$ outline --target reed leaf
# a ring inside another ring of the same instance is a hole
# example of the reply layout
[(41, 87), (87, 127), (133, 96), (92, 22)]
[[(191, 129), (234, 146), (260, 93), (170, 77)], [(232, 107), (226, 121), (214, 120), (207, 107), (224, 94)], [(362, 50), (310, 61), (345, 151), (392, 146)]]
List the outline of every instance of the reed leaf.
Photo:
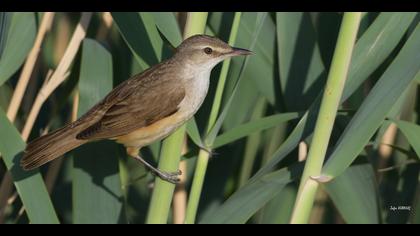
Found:
[[(73, 223), (117, 223), (121, 222), (122, 206), (122, 193), (119, 172), (117, 144), (101, 141), (102, 142), (88, 143), (78, 148), (74, 153), (73, 182), (72, 188), (73, 192)], [(78, 113), (78, 117), (82, 115), (103, 98), (112, 89), (113, 83), (112, 61), (111, 54), (97, 42), (91, 39), (84, 39), (82, 47), (82, 54), (79, 83), (78, 87), (80, 96)]]
[[(350, 123), (346, 128), (335, 147), (333, 152), (324, 167), (322, 173), (327, 176), (335, 177), (341, 174), (352, 162), (358, 155), (375, 132), (380, 126), (392, 106), (415, 78), (420, 68), (420, 53), (420, 44), (416, 43), (420, 40), (420, 25), (418, 25), (392, 63), (387, 69), (376, 84), (355, 115)], [(375, 109), (374, 113), (370, 112)], [(394, 78), (401, 78), (397, 80)]]
[(6, 19), (10, 17), (10, 21), (9, 26), (1, 29), (6, 37), (4, 40), (2, 37), (2, 52), (0, 55), (0, 86), (12, 76), (19, 68), (23, 63), (33, 44), (35, 39), (36, 33), (35, 14), (27, 12), (22, 12), (20, 13), (7, 13), (12, 15), (7, 17), (4, 22), (6, 25)]
[(0, 143), (0, 151), (7, 168), (11, 174), (16, 188), (31, 223), (47, 223), (52, 224), (59, 223), (59, 221), (41, 175), (38, 170), (28, 171), (30, 172), (25, 171), (21, 168), (19, 163), (22, 156), (22, 152), (26, 145), (22, 139), (20, 134), (16, 129), (9, 121), (4, 111), (0, 108), (0, 139), (2, 140)]

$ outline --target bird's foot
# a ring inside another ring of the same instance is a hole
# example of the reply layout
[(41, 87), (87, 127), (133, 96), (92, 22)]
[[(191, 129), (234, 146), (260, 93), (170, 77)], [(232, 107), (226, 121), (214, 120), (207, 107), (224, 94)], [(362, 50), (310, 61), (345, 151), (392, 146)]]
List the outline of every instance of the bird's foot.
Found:
[(133, 158), (145, 165), (145, 167), (149, 170), (156, 176), (157, 176), (163, 180), (167, 181), (174, 184), (178, 183), (180, 181), (179, 176), (180, 175), (183, 173), (179, 170), (175, 172), (168, 172), (162, 171), (157, 168), (154, 167), (138, 155), (131, 155)]
[(183, 173), (179, 170), (175, 172), (166, 172), (156, 169), (157, 170), (152, 170), (152, 173), (157, 176), (163, 180), (167, 181), (174, 184), (177, 184), (180, 180), (179, 176)]

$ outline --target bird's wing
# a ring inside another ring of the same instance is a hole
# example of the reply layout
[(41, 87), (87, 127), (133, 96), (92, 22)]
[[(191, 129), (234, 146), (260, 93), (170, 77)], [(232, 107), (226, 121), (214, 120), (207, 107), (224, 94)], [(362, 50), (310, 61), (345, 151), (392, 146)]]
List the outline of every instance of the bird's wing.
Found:
[(77, 139), (88, 140), (111, 138), (127, 134), (138, 129), (149, 125), (174, 113), (179, 109), (179, 105), (185, 96), (185, 91), (182, 83), (173, 83), (175, 78), (167, 73), (163, 74), (158, 70), (153, 70), (153, 72), (146, 72), (140, 75), (142, 78), (135, 78), (125, 82), (116, 88), (103, 100), (102, 104), (98, 104), (98, 108), (92, 108), (91, 113), (86, 115), (85, 120), (100, 116), (100, 119), (92, 119), (96, 121), (77, 135)]

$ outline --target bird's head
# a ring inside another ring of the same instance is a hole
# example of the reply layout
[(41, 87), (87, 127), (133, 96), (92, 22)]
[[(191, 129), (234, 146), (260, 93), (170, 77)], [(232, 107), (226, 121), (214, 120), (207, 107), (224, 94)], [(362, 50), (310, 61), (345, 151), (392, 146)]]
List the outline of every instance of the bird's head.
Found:
[(253, 53), (249, 50), (238, 48), (232, 47), (218, 38), (206, 35), (195, 35), (186, 39), (178, 46), (176, 50), (176, 54), (177, 58), (181, 58), (194, 67), (206, 69), (211, 69), (220, 62), (227, 58), (244, 55), (249, 55)]

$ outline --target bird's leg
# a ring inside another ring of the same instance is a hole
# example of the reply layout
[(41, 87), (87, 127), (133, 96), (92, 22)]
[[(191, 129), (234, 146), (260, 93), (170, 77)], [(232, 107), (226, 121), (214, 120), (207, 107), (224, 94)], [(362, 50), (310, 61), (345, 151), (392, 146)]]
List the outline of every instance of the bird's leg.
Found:
[(136, 160), (140, 162), (155, 175), (164, 180), (174, 184), (178, 183), (180, 181), (179, 176), (183, 173), (179, 170), (175, 172), (168, 172), (162, 171), (156, 168), (151, 165), (146, 161), (138, 154), (139, 150), (140, 149), (136, 149), (128, 147), (127, 148), (127, 153)]
[(156, 168), (151, 165), (138, 155), (132, 157), (134, 158), (146, 166), (147, 170), (148, 169), (155, 175), (162, 179), (174, 184), (178, 183), (180, 181), (179, 176), (180, 175), (182, 174), (180, 170), (179, 170), (175, 172), (165, 172), (160, 170)]

